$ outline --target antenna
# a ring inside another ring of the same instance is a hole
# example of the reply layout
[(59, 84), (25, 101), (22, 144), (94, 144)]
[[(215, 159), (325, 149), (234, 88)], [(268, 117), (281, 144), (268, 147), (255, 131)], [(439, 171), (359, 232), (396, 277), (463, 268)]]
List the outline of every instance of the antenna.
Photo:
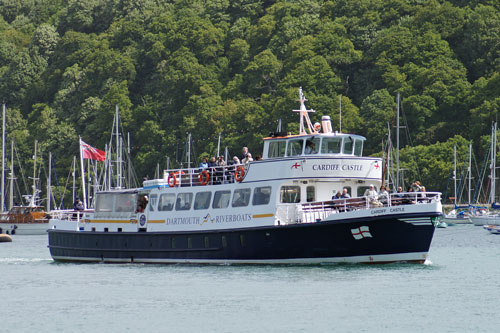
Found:
[(342, 133), (342, 97), (340, 94), (339, 99), (339, 132)]

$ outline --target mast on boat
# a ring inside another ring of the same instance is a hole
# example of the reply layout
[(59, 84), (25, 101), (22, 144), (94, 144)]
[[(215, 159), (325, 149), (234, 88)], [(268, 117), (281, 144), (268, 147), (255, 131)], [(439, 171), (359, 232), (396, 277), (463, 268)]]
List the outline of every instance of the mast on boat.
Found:
[(491, 148), (491, 163), (490, 167), (491, 171), (491, 178), (490, 183), (491, 181), (490, 203), (494, 203), (495, 201), (495, 195), (496, 189), (495, 185), (496, 181), (496, 151), (497, 139), (496, 135), (497, 131), (497, 122), (494, 122), (493, 127), (492, 125)]
[(10, 180), (9, 187), (10, 185), (9, 205), (9, 211), (14, 205), (13, 199), (14, 193), (13, 195), (14, 189), (14, 180), (16, 179), (14, 173), (14, 142), (15, 141), (11, 140), (11, 156), (10, 175)]
[(307, 133), (304, 126), (304, 118), (305, 120), (309, 131), (309, 135), (315, 133), (315, 131), (309, 117), (308, 113), (311, 112), (315, 112), (313, 109), (307, 110), (305, 103), (307, 100), (304, 95), (301, 87), (300, 86), (299, 91), (299, 95), (300, 109), (298, 110), (292, 110), (295, 112), (299, 112), (300, 114), (300, 125), (299, 134), (302, 135), (308, 134)]
[(5, 202), (5, 126), (6, 108), (5, 104), (3, 104), (2, 123), (2, 169), (1, 190), (1, 212), (4, 212)]

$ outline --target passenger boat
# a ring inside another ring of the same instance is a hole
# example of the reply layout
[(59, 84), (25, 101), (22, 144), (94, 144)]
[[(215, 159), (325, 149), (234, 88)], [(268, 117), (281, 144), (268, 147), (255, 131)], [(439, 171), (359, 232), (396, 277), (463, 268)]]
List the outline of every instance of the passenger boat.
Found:
[[(378, 158), (362, 156), (365, 138), (358, 135), (333, 132), (329, 116), (323, 116), (322, 123), (312, 124), (305, 106), (306, 99), (300, 90), (300, 120), (300, 134), (274, 133), (264, 139), (262, 159), (243, 164), (209, 169), (190, 168), (164, 171), (162, 179), (146, 180), (142, 188), (101, 192), (96, 195), (95, 211), (84, 213), (81, 218), (63, 214), (50, 220), (49, 247), (52, 258), (57, 261), (127, 263), (277, 264), (371, 263), (408, 262), (422, 263), (426, 260), (435, 229), (435, 224), (442, 213), (441, 194), (437, 192), (394, 194), (379, 199), (363, 196), (370, 184), (378, 188), (382, 180), (382, 161)], [(332, 200), (332, 195), (346, 188), (352, 197)]]
[(4, 233), (14, 235), (16, 234), (21, 235), (45, 235), (49, 226), (47, 215), (43, 206), (35, 206), (14, 206), (8, 212), (0, 214), (0, 233)]

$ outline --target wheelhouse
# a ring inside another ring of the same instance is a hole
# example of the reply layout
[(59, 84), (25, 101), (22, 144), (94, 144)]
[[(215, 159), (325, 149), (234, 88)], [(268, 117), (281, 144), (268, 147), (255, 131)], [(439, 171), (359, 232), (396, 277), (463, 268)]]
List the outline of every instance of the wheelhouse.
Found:
[(362, 136), (350, 134), (329, 133), (318, 134), (295, 136), (281, 136), (275, 134), (268, 138), (264, 138), (263, 157), (265, 159), (279, 158), (306, 155), (341, 156), (352, 156), (361, 157), (363, 152), (363, 144), (366, 139)]

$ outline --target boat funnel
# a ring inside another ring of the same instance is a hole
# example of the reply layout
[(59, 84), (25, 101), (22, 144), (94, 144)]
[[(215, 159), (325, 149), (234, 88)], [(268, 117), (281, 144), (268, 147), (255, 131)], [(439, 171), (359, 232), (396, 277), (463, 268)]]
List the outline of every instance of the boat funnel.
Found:
[(322, 116), (322, 122), (323, 132), (326, 133), (332, 133), (332, 127), (331, 123), (330, 116)]

